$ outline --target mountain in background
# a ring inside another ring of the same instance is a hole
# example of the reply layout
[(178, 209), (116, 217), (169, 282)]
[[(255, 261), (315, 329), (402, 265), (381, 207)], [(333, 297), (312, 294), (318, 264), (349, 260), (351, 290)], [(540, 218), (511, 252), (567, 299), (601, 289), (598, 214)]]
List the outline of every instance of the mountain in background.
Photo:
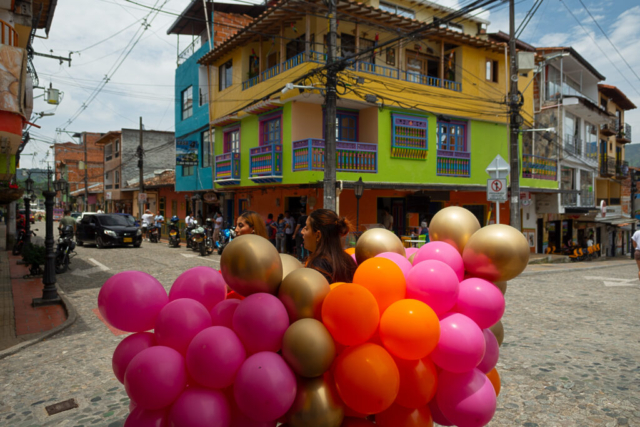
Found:
[(629, 162), (629, 166), (634, 167), (640, 167), (640, 142), (635, 144), (630, 144), (625, 147), (625, 160)]

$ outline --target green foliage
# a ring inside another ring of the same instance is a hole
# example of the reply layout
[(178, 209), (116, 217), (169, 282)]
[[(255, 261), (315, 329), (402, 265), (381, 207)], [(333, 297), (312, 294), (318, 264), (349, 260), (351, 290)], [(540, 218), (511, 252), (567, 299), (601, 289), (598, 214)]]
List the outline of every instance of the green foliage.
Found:
[(29, 243), (23, 250), (23, 260), (26, 264), (31, 265), (45, 265), (46, 248), (41, 245), (36, 245)]
[(640, 144), (628, 144), (625, 148), (625, 160), (629, 162), (629, 167), (640, 167)]

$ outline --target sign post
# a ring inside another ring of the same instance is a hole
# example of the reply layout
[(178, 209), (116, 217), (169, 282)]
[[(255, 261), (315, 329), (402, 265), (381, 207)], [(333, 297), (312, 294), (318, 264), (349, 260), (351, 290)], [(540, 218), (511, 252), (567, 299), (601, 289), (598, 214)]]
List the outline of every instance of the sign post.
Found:
[(500, 202), (507, 202), (507, 186), (506, 179), (510, 171), (510, 165), (498, 154), (485, 170), (491, 177), (491, 179), (487, 180), (487, 201), (496, 201), (496, 223), (500, 224)]

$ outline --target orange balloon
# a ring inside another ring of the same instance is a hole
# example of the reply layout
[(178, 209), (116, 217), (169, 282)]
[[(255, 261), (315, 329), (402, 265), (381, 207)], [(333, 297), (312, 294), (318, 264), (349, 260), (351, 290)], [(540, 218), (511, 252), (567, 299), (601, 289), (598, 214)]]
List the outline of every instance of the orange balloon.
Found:
[(411, 409), (395, 404), (388, 409), (376, 415), (376, 425), (382, 427), (433, 427), (433, 422), (429, 408), (426, 406), (422, 406), (418, 408)]
[(356, 253), (355, 252), (356, 248), (354, 247), (350, 248), (345, 249), (345, 251), (348, 255), (352, 255)]
[(345, 405), (344, 408), (344, 413), (345, 417), (350, 417), (354, 418), (365, 419), (368, 415), (360, 413), (356, 411)]
[(406, 294), (406, 284), (404, 276), (401, 269), (391, 260), (384, 258), (375, 257), (368, 259), (358, 266), (354, 276), (353, 282), (361, 285), (368, 289), (374, 296), (378, 304), (381, 315), (393, 303), (404, 298)]
[(332, 284), (330, 284), (330, 289), (332, 290), (337, 287), (345, 283), (346, 282), (336, 282)]
[(350, 417), (345, 417), (341, 426), (342, 427), (375, 427), (375, 424), (367, 420), (363, 419)]
[(366, 343), (355, 347), (351, 347), (346, 350), (336, 359), (334, 376), (338, 392), (344, 403), (352, 409), (363, 414), (375, 414), (389, 408), (396, 398), (399, 390), (399, 372), (394, 360), (383, 347), (370, 343)]
[(324, 300), (322, 307), (322, 321), (335, 340), (341, 344), (350, 346), (364, 343), (376, 332), (380, 317), (378, 306), (374, 297), (367, 289), (359, 285), (346, 283), (331, 290)]
[(493, 368), (490, 372), (485, 375), (488, 377), (492, 384), (495, 390), (497, 397), (500, 393), (501, 389), (501, 381), (500, 376), (496, 368)]
[(424, 358), (419, 360), (411, 361), (399, 359), (395, 359), (400, 375), (400, 388), (395, 403), (406, 408), (415, 409), (425, 405), (434, 398), (437, 390), (437, 381), (438, 375), (435, 364), (428, 358)]
[(392, 304), (383, 314), (380, 321), (380, 337), (386, 349), (394, 355), (402, 359), (411, 360), (416, 360), (424, 358), (434, 350), (438, 343), (440, 335), (440, 326), (438, 318), (434, 311), (427, 305), (421, 301), (410, 299), (403, 299)]

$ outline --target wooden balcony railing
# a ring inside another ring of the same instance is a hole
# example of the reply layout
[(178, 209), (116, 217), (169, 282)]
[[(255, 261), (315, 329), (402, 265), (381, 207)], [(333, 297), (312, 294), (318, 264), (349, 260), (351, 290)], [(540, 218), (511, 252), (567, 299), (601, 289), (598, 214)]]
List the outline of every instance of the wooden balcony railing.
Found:
[(238, 185), (240, 182), (240, 153), (234, 152), (221, 154), (215, 157), (215, 183), (221, 185)]
[[(346, 172), (354, 172), (377, 173), (377, 157), (378, 155), (377, 144), (354, 142), (338, 141), (336, 145), (336, 165), (337, 171)], [(322, 139), (305, 139), (293, 142), (293, 171), (318, 170), (324, 170), (324, 159), (325, 141)]]
[(263, 183), (282, 182), (282, 144), (270, 144), (250, 149), (250, 174), (249, 179), (258, 183)]
[(523, 178), (528, 178), (557, 181), (557, 160), (528, 154), (523, 154), (522, 159), (522, 174)]
[(0, 44), (13, 46), (14, 47), (18, 47), (18, 34), (14, 28), (6, 22), (0, 19)]

